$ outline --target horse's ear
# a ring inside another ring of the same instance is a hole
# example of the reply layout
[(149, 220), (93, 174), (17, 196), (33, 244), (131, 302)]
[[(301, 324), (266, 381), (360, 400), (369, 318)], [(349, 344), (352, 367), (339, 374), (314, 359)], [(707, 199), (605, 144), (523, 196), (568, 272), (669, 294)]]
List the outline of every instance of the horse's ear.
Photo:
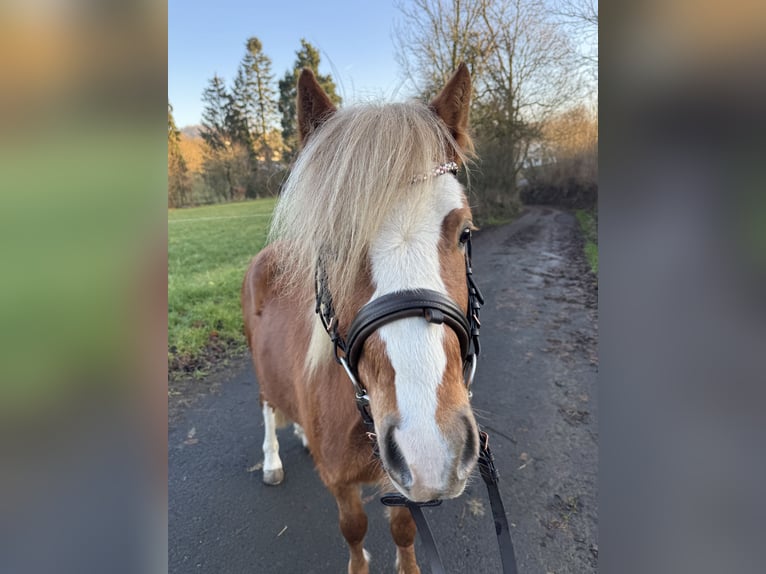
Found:
[(298, 79), (297, 92), (297, 105), (299, 136), (301, 145), (305, 144), (306, 139), (325, 121), (335, 112), (336, 108), (318, 83), (311, 69), (304, 67)]
[(455, 141), (463, 152), (471, 153), (473, 149), (473, 144), (468, 132), (470, 104), (472, 89), (470, 73), (465, 63), (461, 63), (453, 75), (439, 94), (431, 101), (430, 106), (435, 113), (448, 127)]

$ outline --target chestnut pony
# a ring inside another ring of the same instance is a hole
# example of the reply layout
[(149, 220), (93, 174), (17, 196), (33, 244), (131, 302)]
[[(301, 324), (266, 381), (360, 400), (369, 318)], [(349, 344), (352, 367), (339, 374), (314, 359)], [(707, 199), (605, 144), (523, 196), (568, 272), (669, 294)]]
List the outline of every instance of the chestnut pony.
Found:
[[(265, 429), (263, 479), (266, 484), (278, 484), (285, 478), (275, 429), (291, 420), (312, 456), (321, 479), (337, 500), (341, 531), (350, 548), (349, 573), (368, 573), (369, 556), (362, 546), (368, 523), (360, 497), (362, 484), (377, 483), (416, 502), (460, 496), (478, 458), (478, 432), (464, 382), (463, 357), (457, 334), (446, 325), (416, 317), (401, 318), (380, 327), (365, 340), (356, 371), (368, 394), (375, 433), (368, 436), (356, 406), (354, 389), (344, 369), (335, 360), (333, 344), (316, 312), (315, 275), (319, 263), (332, 299), (338, 333), (345, 338), (356, 314), (367, 303), (387, 294), (416, 289), (435, 291), (453, 300), (465, 313), (467, 309), (465, 242), (472, 228), (471, 215), (462, 186), (451, 172), (473, 151), (467, 128), (472, 79), (462, 64), (432, 103), (365, 104), (336, 110), (310, 70), (304, 69), (298, 81), (297, 110), (302, 149), (285, 185), (273, 219), (269, 245), (252, 261), (244, 279), (242, 298), (245, 327), (258, 381)], [(397, 572), (419, 573), (414, 551), (415, 525), (407, 507), (390, 508), (390, 530), (397, 547)], [(370, 436), (377, 442), (380, 458), (374, 456)]]

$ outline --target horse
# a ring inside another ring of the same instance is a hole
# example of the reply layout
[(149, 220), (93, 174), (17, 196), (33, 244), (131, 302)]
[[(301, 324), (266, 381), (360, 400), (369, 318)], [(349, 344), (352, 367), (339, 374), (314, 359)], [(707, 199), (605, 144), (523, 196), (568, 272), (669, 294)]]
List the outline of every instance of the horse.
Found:
[[(320, 478), (336, 499), (341, 531), (349, 546), (348, 573), (367, 574), (370, 556), (362, 546), (368, 525), (361, 498), (361, 485), (377, 484), (416, 502), (459, 497), (479, 457), (479, 436), (465, 381), (465, 343), (454, 323), (456, 314), (469, 314), (466, 243), (474, 227), (464, 188), (454, 173), (473, 156), (473, 145), (467, 129), (472, 77), (463, 63), (429, 104), (420, 102), (360, 104), (336, 109), (309, 69), (302, 70), (297, 85), (297, 107), (300, 150), (274, 211), (268, 245), (254, 258), (245, 275), (241, 294), (245, 331), (259, 387), (264, 427), (263, 483), (279, 485), (285, 477), (275, 430), (291, 422), (312, 456)], [(349, 337), (355, 319), (362, 309), (405, 293), (429, 293), (444, 303), (442, 312), (412, 314), (371, 326), (353, 350), (337, 343)], [(389, 508), (390, 531), (397, 548), (396, 571), (408, 574), (420, 572), (414, 550), (416, 527), (408, 507)], [(344, 357), (356, 354), (352, 369)]]

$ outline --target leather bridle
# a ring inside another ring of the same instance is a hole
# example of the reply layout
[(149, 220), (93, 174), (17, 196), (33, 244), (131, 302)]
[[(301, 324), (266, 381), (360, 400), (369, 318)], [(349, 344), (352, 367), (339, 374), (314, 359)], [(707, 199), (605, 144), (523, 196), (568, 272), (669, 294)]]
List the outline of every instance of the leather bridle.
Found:
[[(444, 324), (451, 328), (460, 342), (464, 379), (470, 397), (480, 349), (479, 336), (480, 324), (479, 315), (484, 299), (473, 278), (471, 259), (471, 238), (470, 232), (464, 244), (466, 277), (468, 296), (466, 312), (449, 296), (430, 289), (404, 290), (383, 295), (365, 304), (354, 317), (345, 338), (341, 335), (322, 261), (317, 262), (315, 275), (316, 311), (334, 346), (335, 359), (345, 370), (354, 388), (356, 403), (368, 435), (372, 442), (375, 456), (379, 456), (378, 447), (368, 394), (359, 377), (358, 368), (366, 340), (382, 326), (404, 318), (422, 317), (431, 324)], [(480, 430), (480, 443), (478, 467), (488, 491), (504, 574), (516, 574), (517, 570), (507, 517), (497, 485), (499, 478), (489, 446), (489, 436)], [(441, 574), (445, 571), (427, 521), (420, 507), (440, 505), (440, 500), (416, 503), (396, 494), (387, 494), (380, 500), (386, 506), (406, 506), (411, 512), (430, 562), (433, 574)], [(449, 172), (456, 174), (457, 165), (452, 163), (439, 166), (427, 177), (433, 177)]]
[(333, 344), (336, 361), (342, 365), (354, 387), (356, 403), (368, 432), (374, 433), (374, 426), (369, 406), (369, 397), (365, 388), (360, 381), (358, 370), (359, 361), (362, 355), (365, 341), (382, 326), (404, 318), (422, 317), (431, 324), (445, 324), (451, 328), (459, 340), (464, 370), (464, 380), (470, 394), (480, 348), (479, 337), (480, 322), (479, 313), (484, 301), (483, 296), (474, 282), (471, 264), (471, 240), (470, 234), (464, 244), (466, 277), (468, 296), (467, 311), (463, 311), (452, 298), (436, 291), (427, 289), (405, 290), (386, 294), (371, 301), (362, 307), (353, 320), (345, 338), (340, 334), (337, 320), (323, 267), (318, 263), (315, 276), (316, 300), (316, 311)]

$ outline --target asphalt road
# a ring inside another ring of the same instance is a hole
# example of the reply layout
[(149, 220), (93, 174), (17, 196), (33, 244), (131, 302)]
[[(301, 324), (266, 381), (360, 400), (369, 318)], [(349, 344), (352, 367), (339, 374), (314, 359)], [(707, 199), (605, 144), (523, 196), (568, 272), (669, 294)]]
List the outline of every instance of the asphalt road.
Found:
[[(488, 432), (501, 478), (500, 488), (509, 518), (520, 573), (596, 573), (598, 556), (597, 521), (598, 418), (597, 397), (597, 317), (595, 285), (581, 254), (582, 242), (574, 215), (551, 208), (531, 207), (513, 224), (477, 233), (474, 242), (474, 274), (487, 300), (482, 312), (482, 354), (474, 387), (473, 405), (480, 425)], [(249, 360), (240, 360), (210, 383), (216, 390), (177, 410), (169, 429), (169, 573), (307, 573), (346, 572), (347, 547), (338, 527), (335, 503), (318, 478), (310, 458), (290, 429), (279, 431), (286, 481), (278, 487), (266, 487), (261, 481), (263, 427), (258, 402), (257, 385)], [(426, 512), (447, 570), (452, 573), (489, 573), (501, 571), (492, 518), (482, 480), (477, 476), (461, 497)], [(369, 528), (365, 546), (372, 555), (371, 572), (393, 572), (395, 553), (381, 505), (372, 489), (365, 491)], [(424, 573), (429, 571), (421, 548), (418, 553)]]

